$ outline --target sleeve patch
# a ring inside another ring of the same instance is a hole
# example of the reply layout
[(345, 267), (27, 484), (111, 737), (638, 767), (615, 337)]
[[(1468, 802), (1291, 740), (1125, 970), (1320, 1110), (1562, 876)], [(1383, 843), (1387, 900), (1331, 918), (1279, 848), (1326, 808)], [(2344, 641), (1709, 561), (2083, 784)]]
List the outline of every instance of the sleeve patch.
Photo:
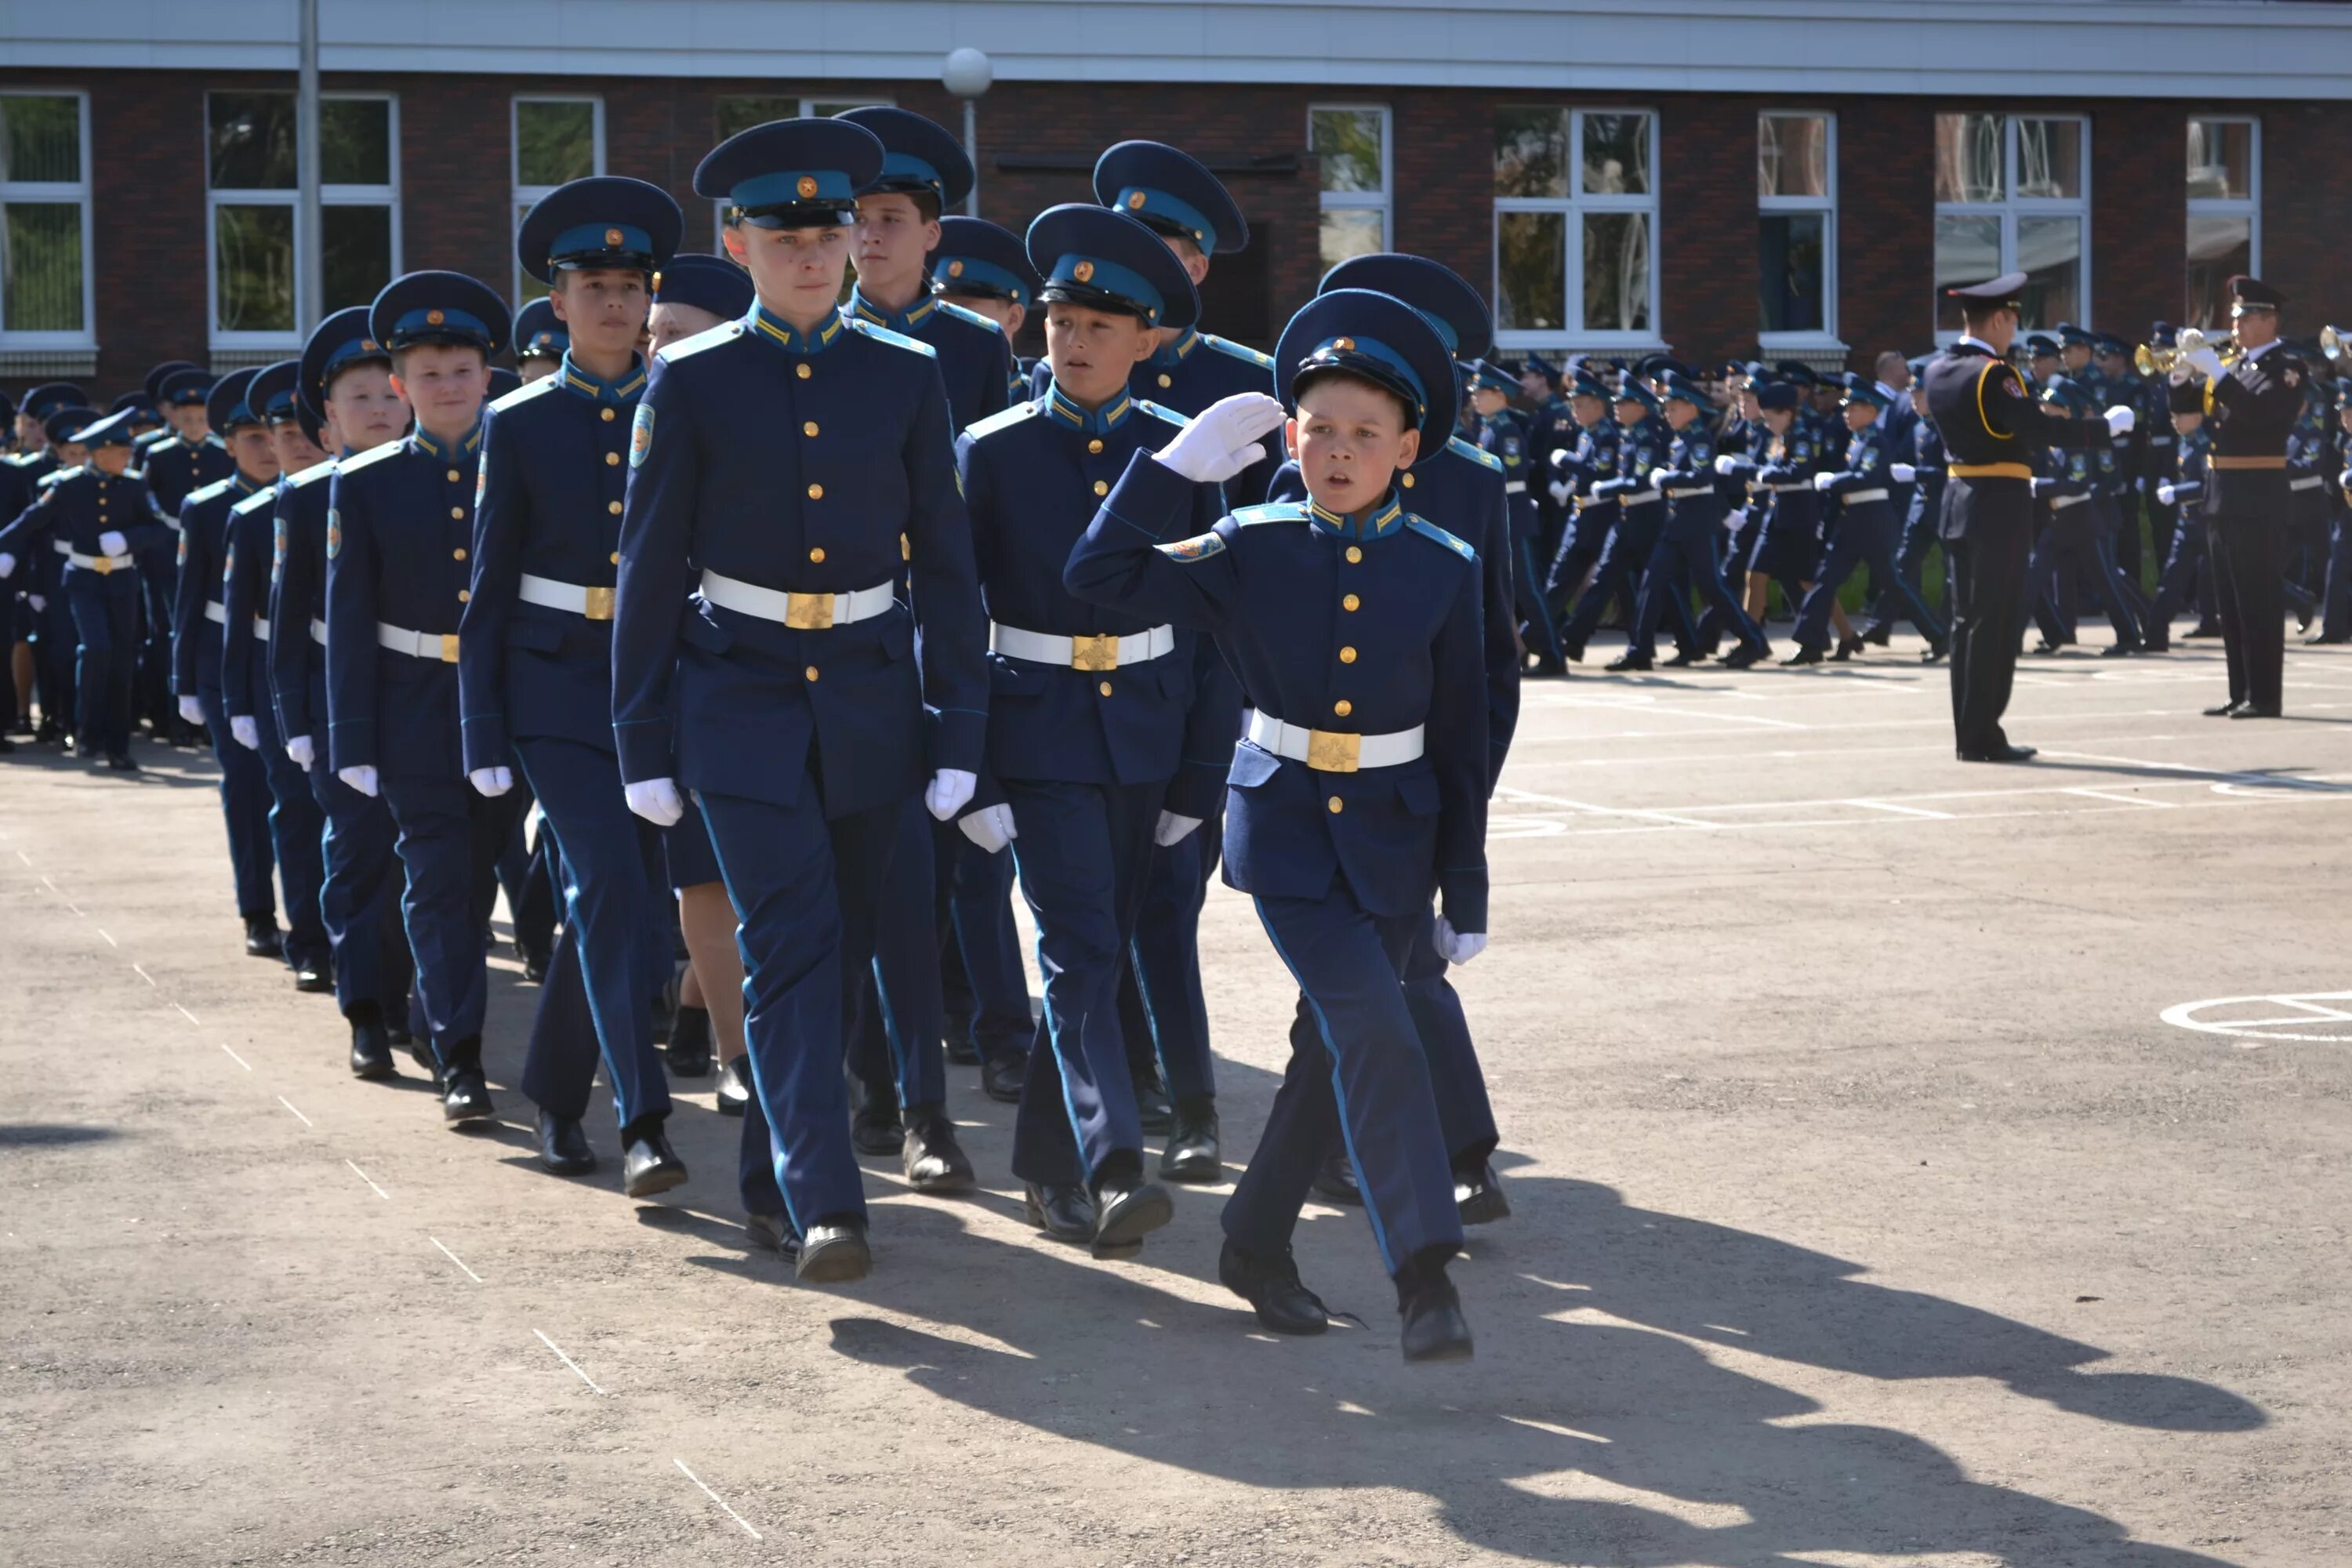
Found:
[(341, 542), (341, 535), (338, 510), (330, 510), (328, 513), (328, 523), (326, 534), (327, 554), (330, 561), (339, 557)]
[(649, 452), (654, 432), (656, 411), (650, 402), (640, 402), (633, 422), (629, 464), (633, 469), (641, 467)]
[(1220, 535), (1213, 531), (1184, 540), (1154, 546), (1159, 552), (1173, 561), (1189, 564), (1207, 560), (1225, 552), (1228, 548), (1226, 541)]

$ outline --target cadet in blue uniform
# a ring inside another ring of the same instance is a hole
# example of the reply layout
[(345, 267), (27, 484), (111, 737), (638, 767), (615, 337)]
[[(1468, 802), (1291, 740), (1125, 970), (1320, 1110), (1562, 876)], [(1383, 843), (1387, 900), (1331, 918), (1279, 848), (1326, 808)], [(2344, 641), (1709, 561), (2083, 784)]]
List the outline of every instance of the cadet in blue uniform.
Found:
[[(2173, 458), (2172, 474), (2159, 480), (2150, 497), (2151, 504), (2179, 518), (2194, 520), (2205, 481), (2210, 438), (2204, 428), (2203, 385), (2184, 369), (2178, 369), (2161, 382), (2167, 395), (2167, 422), (2173, 435), (2165, 449)], [(2149, 653), (2168, 652), (2172, 617), (2190, 602), (2210, 574), (2205, 570), (2205, 530), (2189, 523), (2174, 528), (2155, 596), (2143, 629), (2143, 648)]]
[(1510, 535), (1507, 559), (1515, 563), (1512, 620), (1523, 628), (1542, 669), (1563, 668), (1561, 641), (1542, 593), (1536, 563), (1543, 527), (1528, 483), (1538, 468), (1527, 426), (1518, 411), (1509, 406), (1514, 379), (1479, 355), (1459, 353), (1457, 363), (1466, 381), (1467, 402), (1475, 417), (1475, 447), (1497, 465), (1502, 474)]
[[(671, 1098), (650, 1031), (654, 994), (667, 976), (667, 925), (654, 900), (660, 849), (654, 831), (628, 810), (612, 735), (612, 627), (627, 437), (647, 375), (635, 350), (650, 308), (650, 276), (674, 255), (684, 220), (675, 200), (657, 187), (631, 178), (603, 176), (571, 182), (541, 199), (523, 218), (517, 247), (523, 271), (545, 283), (569, 339), (555, 373), (493, 403), (484, 416), (480, 492), (474, 517), (470, 589), (458, 639), (465, 765), (473, 788), (488, 798), (508, 794), (519, 764), (562, 859), (566, 940), (575, 945), (596, 1041), (617, 1108), (627, 1196), (646, 1197), (683, 1184), (688, 1173), (664, 1134)], [(534, 1049), (523, 1087), (539, 1104), (542, 1162), (562, 1174), (593, 1168), (593, 1156), (579, 1126), (589, 1095), (593, 1061), (547, 1061)]]
[(1629, 668), (1644, 669), (1670, 595), (1683, 599), (1692, 586), (1738, 645), (1724, 661), (1728, 668), (1746, 668), (1770, 654), (1764, 632), (1747, 614), (1725, 578), (1722, 558), (1725, 478), (1716, 473), (1717, 440), (1706, 414), (1706, 393), (1683, 376), (1669, 375), (1661, 402), (1661, 416), (1668, 432), (1668, 444), (1646, 480), (1661, 491), (1666, 517), (1643, 574), (1629, 655), (1643, 654)]
[(1195, 484), (1226, 479), (1256, 458), (1282, 408), (1256, 394), (1214, 405), (1157, 455), (1138, 453), (1071, 557), (1065, 579), (1075, 593), (1127, 613), (1194, 626), (1215, 634), (1255, 707), (1229, 779), (1226, 880), (1247, 894), (1318, 1016), (1321, 1049), (1293, 1058), (1258, 1150), (1226, 1209), (1220, 1277), (1279, 1331), (1319, 1332), (1327, 1313), (1297, 1279), (1289, 1237), (1337, 1121), (1359, 1172), (1376, 1239), (1397, 1287), (1407, 1360), (1466, 1358), (1472, 1339), (1445, 1269), (1462, 1237), (1442, 1128), (1399, 973), (1433, 889), (1444, 898), (1435, 940), (1451, 962), (1465, 961), (1484, 946), (1487, 893), (1483, 839), (1489, 765), (1485, 704), (1439, 700), (1484, 681), (1479, 574), (1473, 546), (1403, 510), (1394, 473), (1443, 448), (1454, 419), (1452, 363), (1435, 331), (1412, 308), (1384, 295), (1347, 289), (1318, 297), (1288, 326), (1276, 357), (1297, 412), (1294, 441), (1311, 500), (1244, 510), (1190, 538)]
[[(42, 713), (34, 736), (37, 742), (60, 742), (74, 731), (74, 631), (69, 605), (62, 589), (63, 556), (55, 551), (28, 563), (16, 580), (24, 584), (25, 605)], [(37, 499), (39, 482), (59, 468), (58, 447), (68, 433), (95, 419), (81, 388), (67, 383), (48, 383), (28, 390), (16, 412), (16, 429), (22, 450), (0, 462), (0, 528), (14, 521)]]
[[(2138, 620), (2120, 584), (2106, 526), (2095, 515), (2101, 499), (2097, 464), (2108, 456), (2104, 445), (2092, 448), (2051, 452), (2053, 472), (2037, 475), (2033, 482), (2037, 531), (2027, 575), (2034, 595), (2033, 613), (2045, 639), (2034, 652), (2051, 653), (2074, 637), (2061, 626), (2058, 611), (2060, 591), (2083, 584), (2105, 610), (2114, 631), (2114, 640), (2101, 657), (2123, 657), (2139, 651)], [(2074, 416), (2088, 416), (2093, 410), (2092, 387), (2059, 375), (2041, 388), (2041, 399)]]
[(408, 1033), (412, 959), (397, 901), (404, 878), (394, 852), (396, 831), (384, 801), (363, 795), (336, 775), (322, 737), (328, 721), (326, 653), (327, 579), (331, 486), (340, 461), (400, 440), (409, 422), (409, 408), (392, 380), (389, 353), (372, 335), (369, 307), (353, 306), (328, 316), (311, 333), (301, 358), (299, 395), (337, 458), (288, 476), (276, 501), (267, 647), (271, 701), (289, 759), (302, 768), (324, 819), (320, 912), (331, 947), (338, 1007), (350, 1026), (350, 1070), (363, 1080), (392, 1078), (394, 1035)]
[[(1616, 428), (1611, 448), (1614, 472), (1595, 479), (1587, 493), (1616, 512), (1591, 582), (1559, 630), (1560, 644), (1568, 658), (1580, 661), (1587, 643), (1612, 596), (1625, 606), (1630, 626), (1634, 625), (1643, 574), (1654, 552), (1664, 521), (1663, 498), (1649, 476), (1664, 462), (1669, 438), (1655, 397), (1629, 373), (1612, 399)], [(1665, 593), (1662, 607), (1674, 616), (1680, 666), (1697, 661), (1697, 638), (1685, 591)], [(1652, 658), (1649, 647), (1630, 640), (1626, 655), (1609, 668), (1620, 670), (1641, 668)]]
[(1859, 565), (1868, 567), (1872, 582), (1887, 584), (1927, 640), (1930, 658), (1941, 658), (1946, 630), (1916, 590), (1896, 569), (1897, 525), (1891, 498), (1895, 478), (1878, 416), (1886, 408), (1887, 394), (1856, 377), (1850, 381), (1840, 404), (1850, 436), (1840, 466), (1813, 475), (1812, 485), (1836, 514), (1828, 549), (1800, 608), (1793, 635), (1799, 649), (1785, 664), (1808, 665), (1821, 662), (1830, 646), (1830, 613), (1846, 580)]
[(1760, 626), (1765, 623), (1771, 584), (1779, 582), (1792, 614), (1801, 605), (1822, 556), (1818, 497), (1811, 483), (1822, 458), (1813, 430), (1804, 416), (1801, 388), (1786, 381), (1773, 381), (1756, 389), (1764, 444), (1754, 457), (1723, 453), (1717, 458), (1717, 471), (1746, 481), (1756, 518), (1757, 538), (1748, 571), (1748, 613)]
[(394, 384), (414, 408), (417, 426), (407, 438), (340, 462), (331, 485), (327, 586), (330, 759), (341, 781), (364, 795), (383, 795), (398, 831), (397, 852), (408, 877), (402, 908), (415, 964), (415, 985), (443, 1089), (443, 1117), (455, 1125), (488, 1121), (494, 1113), (479, 1057), (488, 978), (483, 944), (488, 910), (477, 907), (473, 874), (477, 837), (503, 845), (513, 826), (512, 809), (470, 792), (462, 767), (457, 668), (461, 616), (470, 592), (468, 564), (488, 357), (505, 346), (509, 321), (504, 303), (486, 285), (455, 272), (410, 273), (389, 283), (371, 306), (370, 336), (391, 353)]
[[(168, 411), (166, 426), (138, 437), (135, 466), (144, 474), (162, 516), (177, 527), (181, 505), (189, 493), (227, 477), (235, 468), (222, 443), (210, 435), (204, 410), (213, 377), (185, 362), (169, 362), (150, 371), (142, 394), (117, 400), (117, 409), (136, 405), (136, 420), (145, 421), (149, 406)], [(176, 575), (171, 558), (157, 553), (144, 563), (143, 636), (137, 705), (156, 738), (174, 745), (190, 743), (194, 731), (171, 700)]]
[[(997, 323), (1009, 342), (1017, 340), (1042, 284), (1029, 262), (1023, 238), (998, 225), (976, 217), (950, 215), (940, 219), (940, 237), (930, 262), (932, 288), (937, 294)], [(1029, 368), (1016, 357), (1008, 405), (1029, 396)]]
[[(988, 675), (967, 518), (957, 487), (947, 396), (930, 348), (838, 310), (856, 196), (881, 174), (884, 150), (871, 133), (847, 121), (796, 120), (754, 127), (720, 145), (696, 169), (696, 193), (728, 202), (727, 249), (745, 261), (760, 297), (749, 316), (659, 353), (636, 416), (622, 536), (614, 654), (615, 731), (631, 807), (660, 825), (677, 821), (693, 791), (740, 919), (756, 1106), (745, 1120), (744, 1198), (757, 1231), (797, 1253), (797, 1277), (818, 1283), (860, 1279), (870, 1268), (861, 1178), (849, 1142), (842, 1063), (845, 986), (863, 977), (902, 802), (931, 775), (925, 804), (945, 821), (970, 801), (984, 742)], [(912, 612), (894, 597), (902, 567), (909, 575)]]
[(520, 381), (526, 386), (554, 374), (570, 347), (570, 335), (549, 299), (545, 295), (525, 303), (514, 317), (514, 350)]
[[(1238, 728), (1239, 700), (1228, 685), (1197, 683), (1199, 635), (1077, 599), (1062, 584), (1062, 565), (1129, 458), (1169, 441), (1184, 423), (1129, 393), (1129, 373), (1155, 348), (1155, 329), (1191, 325), (1198, 299), (1182, 266), (1153, 233), (1110, 208), (1064, 205), (1039, 216), (1028, 236), (1047, 309), (1048, 381), (1039, 398), (970, 427), (957, 447), (992, 651), (987, 767), (962, 831), (992, 853), (1012, 845), (1023, 891), (1037, 924), (1047, 1048), (1034, 1052), (1015, 1130), (1013, 1159), (1032, 1222), (1058, 1238), (1125, 1248), (1172, 1217), (1172, 1199), (1144, 1173), (1142, 1129), (1116, 1003), (1153, 844), (1173, 845), (1199, 828), (1211, 810), (1173, 794), (1170, 782), (1188, 771), (1191, 716), (1202, 700), (1223, 707), (1205, 731), (1230, 738)], [(1189, 509), (1197, 531), (1223, 511), (1216, 486), (1195, 486)]]
[[(1620, 512), (1615, 496), (1595, 494), (1596, 487), (1616, 477), (1618, 426), (1611, 416), (1611, 392), (1597, 375), (1580, 366), (1572, 382), (1569, 404), (1577, 434), (1573, 447), (1549, 454), (1551, 498), (1565, 509), (1558, 551), (1545, 570), (1544, 589), (1547, 613), (1554, 626), (1568, 617), (1573, 601), (1601, 555)], [(1558, 656), (1538, 649), (1535, 675), (1565, 676), (1567, 649)], [(1580, 647), (1571, 656), (1581, 661)]]
[(222, 692), (222, 645), (226, 618), (222, 583), (232, 505), (255, 494), (268, 494), (280, 472), (265, 420), (247, 394), (257, 370), (230, 372), (210, 390), (207, 423), (232, 464), (231, 475), (199, 487), (182, 499), (177, 554), (177, 595), (173, 615), (173, 682), (178, 714), (187, 725), (206, 727), (220, 770), (219, 790), (239, 915), (246, 927), (246, 952), (256, 957), (278, 957), (282, 952), (271, 885), (274, 854), (269, 830), (270, 788), (261, 758), (234, 739)]

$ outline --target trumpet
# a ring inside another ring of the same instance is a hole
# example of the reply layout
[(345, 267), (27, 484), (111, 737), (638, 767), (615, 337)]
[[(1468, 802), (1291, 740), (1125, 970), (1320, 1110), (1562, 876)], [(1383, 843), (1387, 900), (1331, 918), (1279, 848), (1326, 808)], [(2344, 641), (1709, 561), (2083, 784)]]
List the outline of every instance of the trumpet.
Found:
[(2210, 339), (2200, 329), (2183, 328), (2177, 335), (2178, 348), (2173, 357), (2177, 359), (2200, 347), (2212, 346), (2224, 368), (2233, 364), (2242, 352), (2232, 332), (2225, 334), (2218, 341)]
[(2144, 342), (2135, 350), (2133, 361), (2136, 369), (2143, 376), (2152, 377), (2168, 373), (2179, 356), (2179, 349), (2157, 348)]
[(2335, 325), (2324, 326), (2317, 339), (2326, 357), (2332, 361), (2343, 358), (2348, 348), (2344, 335)]

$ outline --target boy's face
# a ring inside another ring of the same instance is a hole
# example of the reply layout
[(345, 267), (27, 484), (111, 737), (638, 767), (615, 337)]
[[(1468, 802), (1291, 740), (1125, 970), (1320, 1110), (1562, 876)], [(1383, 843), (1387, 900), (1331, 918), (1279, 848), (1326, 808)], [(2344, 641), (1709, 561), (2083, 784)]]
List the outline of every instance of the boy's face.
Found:
[(167, 409), (167, 417), (172, 427), (183, 438), (193, 443), (201, 440), (209, 431), (205, 409), (202, 404), (189, 405), (173, 405)]
[(1134, 365), (1153, 353), (1157, 343), (1156, 331), (1139, 318), (1123, 312), (1100, 310), (1070, 302), (1054, 301), (1046, 306), (1046, 350), (1057, 387), (1076, 401), (1097, 407), (1124, 390)]
[(1549, 395), (1549, 387), (1547, 380), (1540, 373), (1528, 371), (1520, 373), (1519, 384), (1522, 395), (1534, 404), (1541, 404)]
[(227, 441), (231, 455), (240, 471), (248, 479), (259, 482), (276, 478), (281, 470), (271, 433), (259, 426), (239, 425), (232, 431)]
[(790, 321), (815, 323), (837, 303), (854, 243), (852, 228), (838, 226), (775, 229), (738, 223), (723, 231), (723, 243), (730, 257), (747, 268), (761, 302), (771, 311)]
[(57, 464), (61, 468), (83, 466), (89, 461), (89, 449), (81, 444), (70, 441), (55, 443), (54, 451)]
[(1613, 416), (1617, 424), (1622, 427), (1629, 427), (1639, 423), (1647, 412), (1646, 406), (1637, 400), (1624, 399), (1613, 404)]
[(1161, 235), (1163, 241), (1182, 265), (1197, 289), (1205, 280), (1210, 271), (1210, 258), (1191, 237)]
[(1420, 430), (1406, 427), (1403, 408), (1394, 395), (1350, 376), (1328, 375), (1310, 385), (1299, 398), (1295, 416), (1286, 424), (1286, 439), (1313, 500), (1328, 510), (1349, 516), (1375, 504), (1387, 493), (1398, 470), (1411, 466), (1419, 452)]
[(2091, 359), (2091, 350), (2085, 345), (2075, 343), (2068, 343), (2062, 346), (2062, 360), (2069, 374), (2076, 374), (2087, 366)]
[(1471, 400), (1475, 411), (1483, 417), (1490, 417), (1508, 405), (1509, 396), (1499, 389), (1482, 385), (1473, 390)]
[(327, 391), (325, 412), (342, 449), (363, 452), (398, 437), (404, 433), (411, 411), (395, 385), (389, 366), (381, 361), (368, 361), (340, 372)]
[[(2201, 426), (2203, 416), (2200, 412), (2185, 410), (2173, 412), (2170, 416), (2172, 426), (2178, 435), (2186, 435), (2193, 432)], [(2352, 411), (2347, 411), (2347, 427), (2352, 427)]]
[(1738, 395), (1738, 411), (1741, 418), (1752, 422), (1759, 418), (1761, 411), (1760, 405), (1752, 388), (1742, 387)]
[(1601, 398), (1588, 395), (1578, 395), (1571, 397), (1570, 405), (1572, 417), (1580, 426), (1589, 427), (1599, 423), (1606, 411), (1606, 405)]
[(893, 289), (911, 283), (919, 277), (926, 256), (939, 245), (940, 229), (936, 220), (926, 219), (914, 196), (902, 193), (877, 193), (859, 197), (856, 204), (856, 261), (859, 277), (876, 288)]
[(327, 455), (307, 436), (299, 421), (289, 419), (274, 424), (268, 433), (278, 470), (289, 474), (297, 473), (324, 461)]
[(1845, 405), (1843, 410), (1844, 423), (1849, 431), (1858, 432), (1874, 423), (1877, 412), (1876, 406), (1867, 402), (1857, 399)]
[(565, 324), (572, 342), (596, 356), (614, 356), (635, 353), (651, 305), (646, 276), (632, 268), (598, 268), (561, 271), (550, 297), (555, 317)]
[(1663, 416), (1670, 429), (1679, 432), (1686, 427), (1697, 418), (1699, 410), (1697, 406), (1680, 398), (1674, 398), (1664, 402), (1663, 408)]
[(27, 413), (19, 413), (15, 419), (15, 431), (19, 446), (26, 451), (37, 451), (47, 445), (45, 427), (37, 418)]
[(1025, 308), (1017, 302), (994, 295), (944, 295), (953, 302), (995, 321), (1009, 338), (1016, 337), (1025, 323)]
[(128, 468), (132, 452), (131, 446), (110, 443), (89, 451), (88, 459), (92, 466), (109, 476), (120, 476)]
[(479, 349), (455, 344), (427, 343), (404, 350), (391, 380), (394, 391), (406, 400), (423, 429), (453, 437), (470, 429), (478, 418), (488, 386), (487, 363)]
[(1762, 408), (1760, 416), (1768, 428), (1777, 436), (1786, 434), (1795, 421), (1795, 410), (1790, 408)]
[(673, 301), (653, 305), (648, 320), (651, 352), (657, 353), (669, 345), (722, 324), (722, 319), (716, 313), (696, 306)]

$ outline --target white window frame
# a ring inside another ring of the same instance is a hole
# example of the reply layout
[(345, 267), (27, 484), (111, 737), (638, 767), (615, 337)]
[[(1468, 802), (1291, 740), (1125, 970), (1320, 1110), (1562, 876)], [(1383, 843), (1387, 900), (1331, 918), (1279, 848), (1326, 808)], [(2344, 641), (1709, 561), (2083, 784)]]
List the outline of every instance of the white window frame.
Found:
[[(856, 108), (875, 107), (895, 107), (895, 100), (888, 98), (849, 98), (828, 95), (808, 95), (799, 100), (799, 114), (804, 118), (824, 118)], [(721, 199), (712, 202), (713, 228), (712, 252), (725, 256), (723, 238), (727, 203)], [(757, 93), (727, 93), (717, 96), (725, 98), (770, 96)]]
[[(2184, 138), (2189, 121), (2220, 122), (2242, 127), (2250, 132), (2249, 194), (2243, 198), (2187, 196), (2186, 210), (2188, 217), (2207, 216), (2242, 217), (2249, 220), (2249, 274), (2259, 278), (2263, 269), (2263, 156), (2262, 122), (2259, 117), (2241, 114), (2202, 113), (2192, 110), (2183, 119)], [(2187, 280), (2188, 256), (2183, 253), (2183, 283)]]
[[(1546, 105), (1538, 103), (1527, 107), (1560, 109), (1569, 115), (1567, 175), (1568, 194), (1563, 197), (1493, 197), (1494, 219), (1489, 237), (1493, 268), (1489, 291), (1499, 319), (1501, 247), (1498, 237), (1502, 215), (1510, 212), (1546, 212), (1565, 214), (1563, 318), (1574, 314), (1577, 322), (1559, 329), (1497, 330), (1497, 349), (1663, 349), (1660, 211), (1662, 110), (1638, 104)], [(1649, 219), (1648, 272), (1649, 327), (1643, 331), (1595, 330), (1580, 324), (1584, 293), (1582, 226), (1585, 216), (1614, 212), (1645, 214)], [(1649, 191), (1641, 195), (1587, 195), (1581, 191), (1583, 124), (1588, 115), (1645, 115), (1649, 138)]]
[(1844, 348), (1839, 333), (1838, 241), (1838, 120), (1835, 111), (1809, 108), (1764, 108), (1758, 111), (1759, 135), (1766, 118), (1817, 119), (1825, 122), (1825, 195), (1758, 195), (1759, 216), (1777, 213), (1818, 214), (1823, 218), (1822, 306), (1823, 328), (1815, 331), (1764, 331), (1759, 324), (1758, 342), (1760, 352)]
[(0, 97), (73, 98), (78, 103), (79, 180), (76, 183), (48, 182), (0, 183), (0, 202), (14, 200), (61, 203), (70, 200), (78, 204), (80, 211), (83, 329), (78, 331), (15, 331), (0, 317), (0, 351), (45, 353), (93, 350), (97, 343), (94, 277), (91, 122), (89, 94), (79, 89), (0, 88)]
[(522, 217), (530, 205), (560, 187), (554, 184), (524, 184), (520, 170), (520, 106), (526, 103), (589, 104), (592, 109), (592, 175), (601, 176), (606, 173), (605, 107), (601, 94), (558, 92), (526, 92), (510, 95), (509, 136), (510, 203), (509, 255), (514, 257), (511, 298), (520, 301), (534, 297), (531, 281), (523, 271), (518, 251)]
[(1378, 115), (1380, 126), (1381, 186), (1377, 192), (1335, 192), (1318, 189), (1320, 210), (1378, 210), (1381, 216), (1381, 247), (1382, 251), (1393, 250), (1393, 114), (1390, 105), (1366, 102), (1318, 102), (1308, 105), (1307, 120), (1308, 144), (1311, 150), (1315, 115), (1327, 112)]
[[(2000, 219), (2000, 272), (2017, 270), (2017, 229), (2020, 217), (2064, 215), (2078, 219), (2082, 241), (2078, 263), (2079, 326), (2094, 326), (2092, 234), (2093, 175), (2090, 116), (2032, 110), (1940, 110), (1944, 113), (1991, 113), (2002, 121), (2004, 178), (2002, 201), (1976, 203), (1936, 201), (1932, 216), (1995, 216)], [(2074, 122), (2078, 131), (2079, 194), (2072, 198), (2018, 196), (2018, 125), (2023, 120)], [(1947, 346), (1960, 335), (1958, 330), (1936, 327), (1935, 342)], [(1940, 314), (1931, 279), (1930, 310), (1931, 325)], [(2042, 323), (2021, 331), (2047, 331), (2055, 323)]]

